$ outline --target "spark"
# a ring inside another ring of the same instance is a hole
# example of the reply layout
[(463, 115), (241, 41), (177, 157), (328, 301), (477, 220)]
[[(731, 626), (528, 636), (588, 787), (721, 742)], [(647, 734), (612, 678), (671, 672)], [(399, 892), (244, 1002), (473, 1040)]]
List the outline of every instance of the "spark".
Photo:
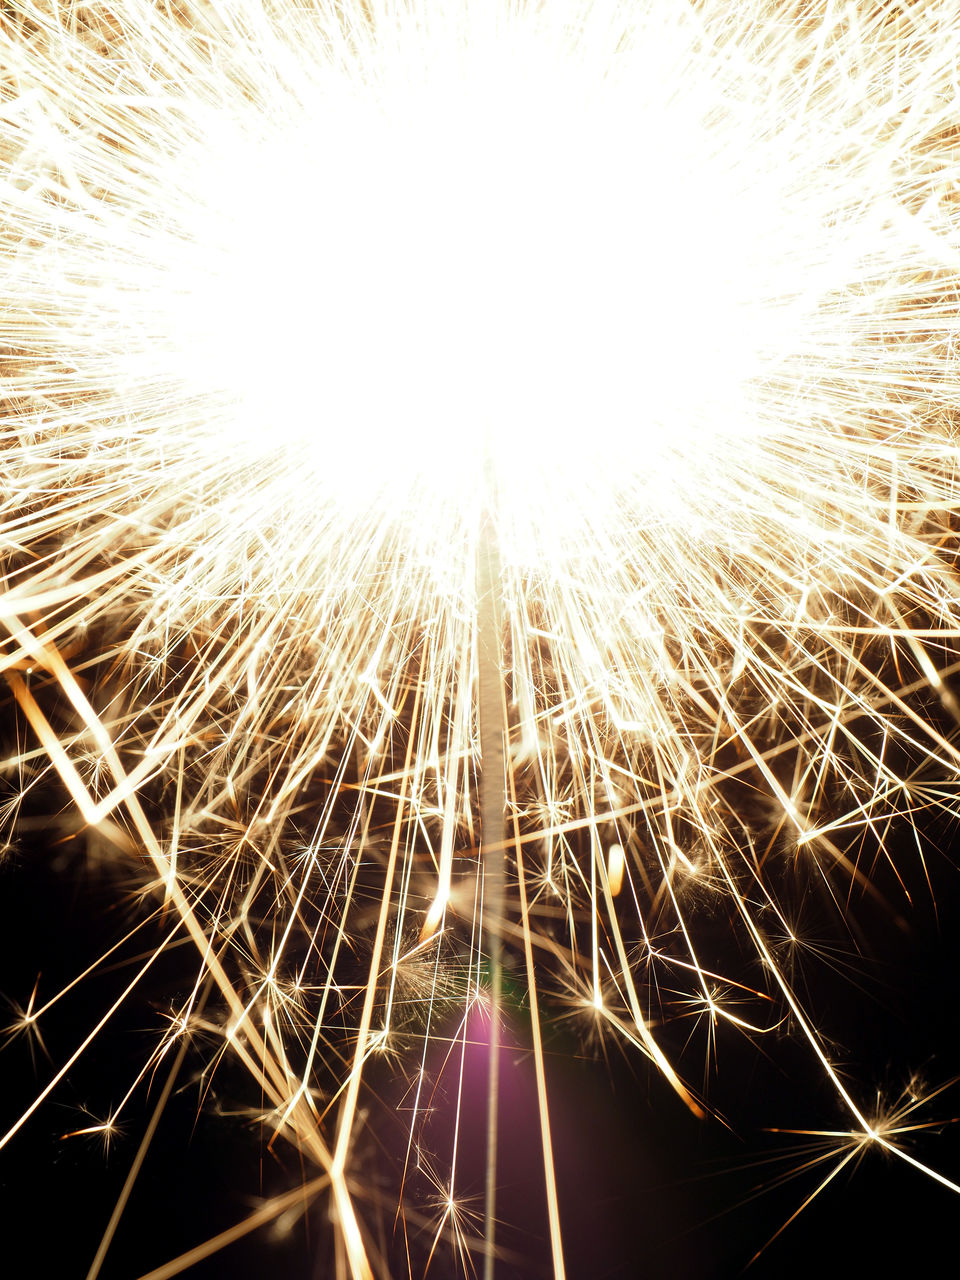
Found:
[[(692, 1112), (705, 1114), (658, 1025), (692, 1010), (712, 1057), (720, 1023), (763, 1038), (790, 1022), (834, 1094), (854, 1156), (873, 1145), (960, 1191), (908, 1151), (908, 1130), (873, 1122), (777, 957), (791, 931), (785, 863), (823, 880), (842, 915), (855, 893), (875, 893), (876, 863), (894, 866), (892, 830), (913, 831), (924, 876), (923, 820), (956, 813), (960, 593), (956, 571), (960, 292), (960, 28), (949, 0), (912, 6), (876, 0), (619, 0), (254, 0), (12, 2), (0, 12), (0, 347), (4, 674), (17, 720), (1, 807), (12, 831), (44, 788), (65, 793), (82, 829), (140, 879), (168, 932), (3, 1139), (16, 1136), (164, 950), (190, 940), (199, 976), (131, 1088), (145, 1083), (176, 1043), (179, 1063), (197, 1024), (247, 1070), (275, 1130), (315, 1171), (310, 1196), (328, 1192), (341, 1270), (355, 1279), (386, 1273), (353, 1171), (375, 1061), (414, 1072), (406, 1157), (426, 1143), (434, 1046), (465, 1052), (475, 1005), (489, 1014), (489, 1075), (496, 1080), (511, 952), (530, 1025), (553, 1273), (565, 1274), (544, 1035), (552, 983), (603, 1031), (649, 1059)], [(473, 1240), (455, 1143), (450, 1168), (431, 1176), (445, 1198), (424, 1269), (451, 1236), (451, 1266), (494, 1268), (496, 1157), (487, 1176), (483, 1242)], [(699, 905), (720, 903), (751, 974), (726, 973), (697, 924)], [(43, 1046), (39, 1021), (75, 984), (36, 1009), (36, 987), (11, 1028)], [(284, 1198), (222, 1236), (230, 1240), (290, 1208)], [(497, 1089), (489, 1089), (489, 1151), (496, 1153)]]

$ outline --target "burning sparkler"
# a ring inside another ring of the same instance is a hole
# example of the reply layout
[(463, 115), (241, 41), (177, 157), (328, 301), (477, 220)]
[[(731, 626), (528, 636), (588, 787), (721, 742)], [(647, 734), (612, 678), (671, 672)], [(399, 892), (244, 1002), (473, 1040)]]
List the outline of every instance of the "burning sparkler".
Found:
[[(501, 946), (512, 952), (530, 1025), (554, 1275), (565, 1273), (541, 1025), (543, 994), (558, 991), (593, 1024), (649, 1057), (692, 1111), (705, 1108), (660, 1041), (667, 991), (683, 988), (707, 1021), (762, 1036), (788, 1019), (835, 1091), (845, 1127), (836, 1153), (875, 1144), (939, 1179), (843, 1080), (781, 961), (780, 937), (799, 947), (771, 851), (784, 847), (843, 896), (870, 888), (869, 858), (887, 853), (891, 824), (955, 805), (956, 542), (960, 203), (959, 23), (952, 3), (515, 0), (57, 4), (16, 2), (0, 12), (2, 219), (4, 669), (23, 735), (8, 765), (10, 818), (55, 776), (85, 829), (141, 869), (172, 939), (193, 940), (198, 976), (134, 1087), (180, 1060), (199, 1028), (250, 1072), (275, 1132), (313, 1166), (310, 1195), (329, 1194), (344, 1270), (356, 1278), (389, 1269), (369, 1231), (351, 1165), (372, 1061), (394, 1053), (412, 1081), (404, 1185), (420, 1170), (442, 1194), (427, 1258), (447, 1241), (468, 1271), (476, 1251), (494, 1275), (496, 1160), (489, 1160), (482, 1236), (463, 1207), (456, 1137), (442, 1171), (423, 1146), (438, 1043), (459, 1080), (479, 1009), (489, 1030), (489, 1150), (496, 1152)], [(697, 899), (722, 901), (750, 973), (724, 974), (697, 931)], [(95, 1039), (94, 1027), (6, 1136), (13, 1139)], [(33, 996), (17, 1025), (41, 1032), (50, 997)], [(282, 1196), (251, 1227), (293, 1204)]]

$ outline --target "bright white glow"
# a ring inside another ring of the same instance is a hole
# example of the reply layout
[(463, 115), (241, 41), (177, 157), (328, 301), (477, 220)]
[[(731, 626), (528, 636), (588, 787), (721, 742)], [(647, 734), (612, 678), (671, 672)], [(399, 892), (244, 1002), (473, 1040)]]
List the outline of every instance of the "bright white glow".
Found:
[[(485, 34), (484, 19), (398, 24), (395, 39), (373, 44), (362, 66), (297, 63), (295, 82), (273, 86), (270, 107), (191, 103), (196, 135), (171, 159), (167, 178), (179, 189), (178, 225), (149, 232), (143, 251), (154, 273), (130, 343), (159, 355), (216, 414), (204, 426), (211, 447), (255, 455), (291, 450), (293, 472), (326, 501), (366, 505), (374, 491), (393, 504), (414, 486), (434, 504), (469, 506), (487, 455), (497, 460), (501, 485), (518, 490), (505, 508), (527, 512), (542, 554), (554, 522), (575, 520), (639, 483), (654, 520), (688, 511), (690, 487), (701, 490), (718, 451), (771, 429), (756, 402), (756, 380), (775, 375), (821, 297), (797, 295), (813, 268), (830, 267), (835, 231), (808, 202), (793, 208), (789, 169), (778, 163), (780, 143), (753, 114), (716, 128), (716, 73), (692, 23), (680, 23), (654, 61), (642, 40), (619, 52), (600, 31), (599, 48), (574, 41), (535, 11), (504, 17), (505, 30)], [(680, 97), (665, 89), (682, 73), (691, 91)]]

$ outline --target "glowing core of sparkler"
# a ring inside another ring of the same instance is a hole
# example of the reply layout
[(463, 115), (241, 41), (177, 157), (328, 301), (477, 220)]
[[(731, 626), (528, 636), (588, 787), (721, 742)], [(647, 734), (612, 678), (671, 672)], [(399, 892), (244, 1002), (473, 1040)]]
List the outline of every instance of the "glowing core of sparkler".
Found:
[(550, 522), (613, 499), (621, 476), (642, 477), (648, 506), (679, 519), (691, 504), (677, 482), (711, 464), (718, 436), (745, 444), (765, 429), (748, 392), (751, 381), (790, 348), (779, 236), (783, 202), (776, 177), (763, 176), (729, 144), (722, 151), (689, 104), (664, 119), (662, 86), (651, 85), (649, 103), (615, 79), (601, 89), (557, 48), (519, 59), (502, 46), (474, 48), (468, 65), (451, 75), (451, 50), (426, 44), (419, 57), (386, 64), (372, 87), (331, 71), (297, 118), (251, 132), (251, 120), (212, 119), (181, 160), (188, 259), (173, 269), (168, 343), (177, 349), (176, 364), (208, 399), (229, 406), (222, 421), (233, 447), (249, 452), (291, 450), (292, 469), (341, 504), (403, 503), (415, 487), (423, 507), (451, 495), (468, 504), (486, 453), (499, 460), (509, 507), (530, 511), (541, 547), (550, 545)]

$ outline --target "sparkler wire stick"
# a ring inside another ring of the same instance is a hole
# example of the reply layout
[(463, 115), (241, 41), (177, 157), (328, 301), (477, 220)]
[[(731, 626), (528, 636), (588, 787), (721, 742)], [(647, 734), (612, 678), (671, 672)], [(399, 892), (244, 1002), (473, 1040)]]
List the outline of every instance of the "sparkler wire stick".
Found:
[(505, 738), (504, 694), (499, 595), (501, 588), (501, 569), (497, 548), (492, 484), (487, 483), (488, 505), (482, 517), (478, 550), (477, 600), (478, 704), (481, 761), (480, 790), (481, 853), (483, 861), (483, 916), (489, 971), (489, 1029), (486, 1180), (484, 1206), (485, 1280), (494, 1280), (495, 1260), (501, 995), (506, 846)]

